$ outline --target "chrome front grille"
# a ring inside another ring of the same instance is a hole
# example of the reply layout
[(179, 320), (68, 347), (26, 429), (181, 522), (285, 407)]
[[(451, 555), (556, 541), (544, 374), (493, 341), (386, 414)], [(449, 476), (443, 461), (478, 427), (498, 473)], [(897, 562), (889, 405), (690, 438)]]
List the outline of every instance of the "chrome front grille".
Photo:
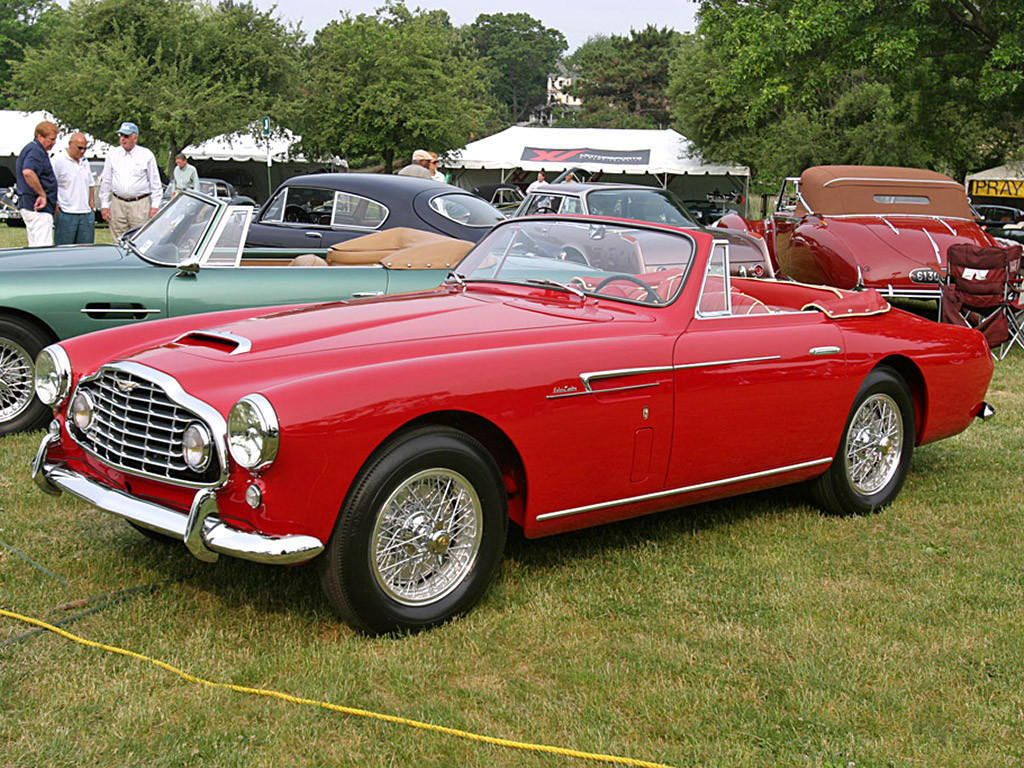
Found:
[(87, 430), (78, 429), (69, 418), (68, 424), (73, 436), (81, 446), (108, 464), (131, 473), (164, 480), (198, 486), (216, 484), (221, 472), (216, 450), (210, 467), (202, 473), (197, 473), (186, 465), (182, 456), (183, 435), (189, 424), (203, 419), (195, 413), (172, 399), (161, 384), (135, 372), (113, 368), (103, 368), (96, 376), (81, 383), (77, 391), (87, 393), (92, 400), (94, 417)]

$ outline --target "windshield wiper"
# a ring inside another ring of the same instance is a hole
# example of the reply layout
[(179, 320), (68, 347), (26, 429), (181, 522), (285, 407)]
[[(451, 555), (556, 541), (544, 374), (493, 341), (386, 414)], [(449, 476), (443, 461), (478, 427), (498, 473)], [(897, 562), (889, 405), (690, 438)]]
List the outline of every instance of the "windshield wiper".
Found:
[(579, 297), (582, 301), (586, 302), (586, 294), (577, 286), (546, 279), (527, 279), (526, 283), (533, 284), (565, 290)]

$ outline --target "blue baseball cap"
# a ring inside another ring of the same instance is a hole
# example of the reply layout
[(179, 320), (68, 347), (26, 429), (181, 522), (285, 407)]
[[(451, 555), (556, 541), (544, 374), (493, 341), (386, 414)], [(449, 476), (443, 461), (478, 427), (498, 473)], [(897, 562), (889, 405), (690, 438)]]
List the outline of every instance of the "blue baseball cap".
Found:
[(138, 135), (139, 131), (138, 126), (132, 122), (126, 121), (122, 123), (117, 131), (117, 134), (122, 135), (129, 135), (133, 134)]

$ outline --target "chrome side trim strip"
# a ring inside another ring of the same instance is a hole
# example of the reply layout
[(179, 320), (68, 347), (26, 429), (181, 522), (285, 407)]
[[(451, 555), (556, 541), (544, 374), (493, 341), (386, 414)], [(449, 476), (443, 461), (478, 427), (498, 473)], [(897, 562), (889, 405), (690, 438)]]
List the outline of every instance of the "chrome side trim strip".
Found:
[(655, 367), (587, 372), (580, 374), (580, 378), (584, 386), (584, 391), (557, 393), (545, 397), (550, 400), (596, 394), (601, 394), (648, 388), (659, 386), (658, 382), (622, 386), (593, 391), (592, 382), (601, 379), (645, 374), (652, 373), (673, 372), (679, 370), (721, 366), (782, 359), (780, 354), (759, 357), (723, 360), (684, 364), (673, 366), (655, 366)]
[(648, 501), (743, 482), (749, 480), (776, 475), (829, 463), (833, 458), (824, 458), (787, 466), (675, 489), (569, 509), (542, 514), (537, 516), (536, 520), (541, 521), (576, 515), (611, 507)]
[(695, 363), (691, 363), (674, 366), (673, 370), (679, 370), (721, 366), (746, 363), (761, 362), (781, 359), (782, 355), (769, 355), (767, 356), (710, 361)]
[(827, 187), (835, 183), (850, 181), (859, 182), (893, 182), (905, 184), (918, 185), (929, 184), (951, 186), (961, 188), (962, 185), (952, 180), (936, 180), (914, 179), (891, 177), (837, 177), (827, 181), (822, 184), (823, 187)]

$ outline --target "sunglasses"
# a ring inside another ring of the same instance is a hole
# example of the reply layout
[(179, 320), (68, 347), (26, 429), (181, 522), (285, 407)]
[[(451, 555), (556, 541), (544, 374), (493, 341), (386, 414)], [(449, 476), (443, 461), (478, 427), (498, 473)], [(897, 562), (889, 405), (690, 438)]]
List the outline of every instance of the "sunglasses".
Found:
[(84, 144), (83, 145), (79, 145), (73, 144), (72, 147), (76, 149), (84, 151), (88, 148), (88, 145)]

